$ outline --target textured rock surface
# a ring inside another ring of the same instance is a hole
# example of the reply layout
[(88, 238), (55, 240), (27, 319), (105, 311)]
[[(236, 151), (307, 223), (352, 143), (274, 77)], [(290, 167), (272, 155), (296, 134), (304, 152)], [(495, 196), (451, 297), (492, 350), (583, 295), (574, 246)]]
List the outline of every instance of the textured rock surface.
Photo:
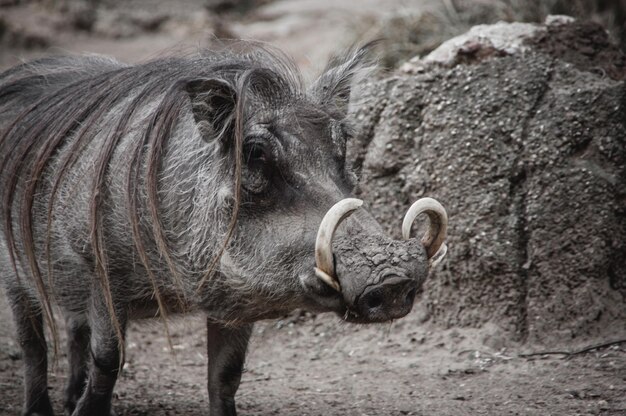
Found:
[[(493, 322), (511, 339), (549, 345), (564, 340), (615, 336), (626, 333), (626, 89), (623, 81), (624, 57), (607, 40), (606, 33), (598, 26), (555, 19), (535, 32), (523, 30), (525, 47), (501, 45), (504, 33), (497, 35), (498, 43), (489, 39), (494, 29), (475, 33), (457, 45), (457, 59), (451, 58), (447, 49), (445, 64), (432, 59), (413, 60), (392, 77), (370, 84), (357, 115), (364, 127), (352, 145), (351, 156), (361, 173), (361, 194), (392, 234), (399, 236), (402, 216), (412, 201), (423, 196), (436, 197), (450, 213), (449, 252), (447, 259), (426, 284), (421, 306), (425, 318), (446, 325), (478, 325)], [(517, 26), (500, 24), (497, 31), (518, 30)], [(568, 48), (559, 47), (567, 39)]]

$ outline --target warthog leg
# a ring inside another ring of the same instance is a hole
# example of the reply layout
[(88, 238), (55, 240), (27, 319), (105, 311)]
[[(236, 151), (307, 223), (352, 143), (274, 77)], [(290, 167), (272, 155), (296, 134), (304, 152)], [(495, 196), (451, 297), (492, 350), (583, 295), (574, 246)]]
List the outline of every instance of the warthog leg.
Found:
[(68, 341), (68, 351), (69, 369), (70, 373), (65, 392), (65, 401), (64, 406), (66, 415), (71, 416), (80, 397), (82, 396), (87, 378), (87, 364), (89, 356), (89, 347), (90, 329), (85, 316), (67, 315), (66, 322)]
[(237, 328), (227, 328), (212, 322), (207, 322), (207, 331), (208, 373), (208, 386), (210, 409), (210, 416), (235, 416), (236, 412), (234, 396), (239, 386), (243, 369), (248, 343), (252, 329), (252, 324), (245, 325)]
[[(99, 291), (93, 291), (92, 296), (92, 303), (89, 313), (89, 321), (91, 330), (90, 337), (90, 343), (91, 360), (88, 367), (88, 376), (83, 393), (77, 404), (72, 416), (108, 416), (115, 415), (111, 407), (112, 394), (119, 372), (123, 365), (122, 358), (120, 354), (120, 345), (116, 331), (111, 321), (108, 310)], [(127, 317), (124, 312), (118, 311), (116, 315), (123, 335), (126, 329)]]
[(18, 288), (13, 290), (9, 289), (8, 298), (11, 304), (16, 324), (18, 342), (22, 350), (24, 365), (24, 392), (25, 396), (23, 416), (53, 416), (53, 410), (49, 399), (47, 387), (47, 347), (44, 335), (43, 319), (39, 302), (24, 290)]

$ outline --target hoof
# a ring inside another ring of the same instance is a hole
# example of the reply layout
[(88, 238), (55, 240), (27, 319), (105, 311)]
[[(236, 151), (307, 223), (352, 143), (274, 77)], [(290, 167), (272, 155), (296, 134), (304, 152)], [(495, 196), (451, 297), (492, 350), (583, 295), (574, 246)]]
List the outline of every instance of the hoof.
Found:
[[(68, 409), (66, 408), (64, 412), (64, 415), (67, 416), (72, 416), (73, 413)], [(118, 415), (115, 411), (111, 409), (109, 415), (110, 416), (118, 416)], [(35, 414), (31, 416), (40, 416), (37, 414)], [(47, 415), (40, 415), (43, 416), (49, 416)]]
[[(66, 405), (64, 412), (64, 416), (82, 416), (83, 414), (86, 416), (90, 416), (94, 415), (93, 411), (87, 411), (86, 413), (82, 412), (81, 413), (75, 412), (76, 408), (75, 410), (76, 405), (74, 403), (73, 407), (72, 405)], [(102, 414), (102, 416), (118, 416), (117, 412), (116, 412), (112, 409), (111, 408), (108, 414), (109, 415), (106, 415)], [(98, 413), (99, 416), (101, 413)]]
[(25, 412), (22, 413), (22, 416), (54, 416), (54, 414), (51, 408), (49, 410), (45, 411), (40, 411), (42, 410), (37, 411)]
[(48, 398), (46, 397), (45, 399), (39, 402), (35, 408), (32, 407), (28, 410), (22, 412), (21, 416), (54, 416), (53, 410)]

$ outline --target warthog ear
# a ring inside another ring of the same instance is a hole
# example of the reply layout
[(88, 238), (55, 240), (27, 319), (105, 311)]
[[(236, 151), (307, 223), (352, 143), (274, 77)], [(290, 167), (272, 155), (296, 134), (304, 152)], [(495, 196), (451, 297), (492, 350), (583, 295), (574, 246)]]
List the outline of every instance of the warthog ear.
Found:
[(339, 116), (345, 116), (348, 112), (350, 104), (355, 102), (355, 98), (358, 97), (358, 86), (376, 69), (376, 64), (368, 57), (375, 42), (371, 42), (359, 48), (353, 48), (342, 54), (331, 58), (324, 71), (310, 87), (310, 92), (315, 99), (330, 112), (339, 112)]
[(230, 137), (233, 127), (236, 98), (236, 94), (234, 89), (230, 84), (223, 80), (215, 79), (199, 79), (190, 81), (186, 86), (186, 90), (190, 97), (193, 114), (199, 130), (202, 136), (205, 141), (222, 140)]

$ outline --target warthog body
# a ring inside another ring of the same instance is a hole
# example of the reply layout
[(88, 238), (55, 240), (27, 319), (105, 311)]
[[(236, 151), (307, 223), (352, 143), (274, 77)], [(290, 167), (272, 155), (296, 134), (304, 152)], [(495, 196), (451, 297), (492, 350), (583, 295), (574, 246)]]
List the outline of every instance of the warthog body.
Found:
[[(442, 245), (445, 234), (445, 213), (427, 207), (434, 232), (421, 243), (417, 240), (393, 241), (382, 234), (380, 226), (349, 196), (356, 182), (345, 161), (345, 148), (353, 129), (347, 116), (352, 86), (366, 68), (363, 49), (335, 59), (312, 86), (306, 90), (290, 61), (255, 46), (244, 52), (226, 50), (182, 58), (167, 58), (131, 67), (103, 57), (50, 58), (17, 67), (0, 75), (0, 232), (0, 275), (13, 310), (25, 368), (24, 415), (52, 415), (46, 382), (47, 348), (43, 333), (44, 320), (55, 330), (52, 304), (58, 305), (67, 323), (70, 373), (65, 399), (65, 413), (77, 416), (110, 415), (113, 388), (123, 361), (124, 335), (128, 320), (198, 310), (207, 315), (210, 415), (235, 415), (235, 399), (253, 321), (283, 315), (295, 308), (335, 312), (350, 322), (381, 322), (407, 315), (428, 270), (428, 262)], [(340, 221), (354, 210), (354, 215), (332, 236)]]

